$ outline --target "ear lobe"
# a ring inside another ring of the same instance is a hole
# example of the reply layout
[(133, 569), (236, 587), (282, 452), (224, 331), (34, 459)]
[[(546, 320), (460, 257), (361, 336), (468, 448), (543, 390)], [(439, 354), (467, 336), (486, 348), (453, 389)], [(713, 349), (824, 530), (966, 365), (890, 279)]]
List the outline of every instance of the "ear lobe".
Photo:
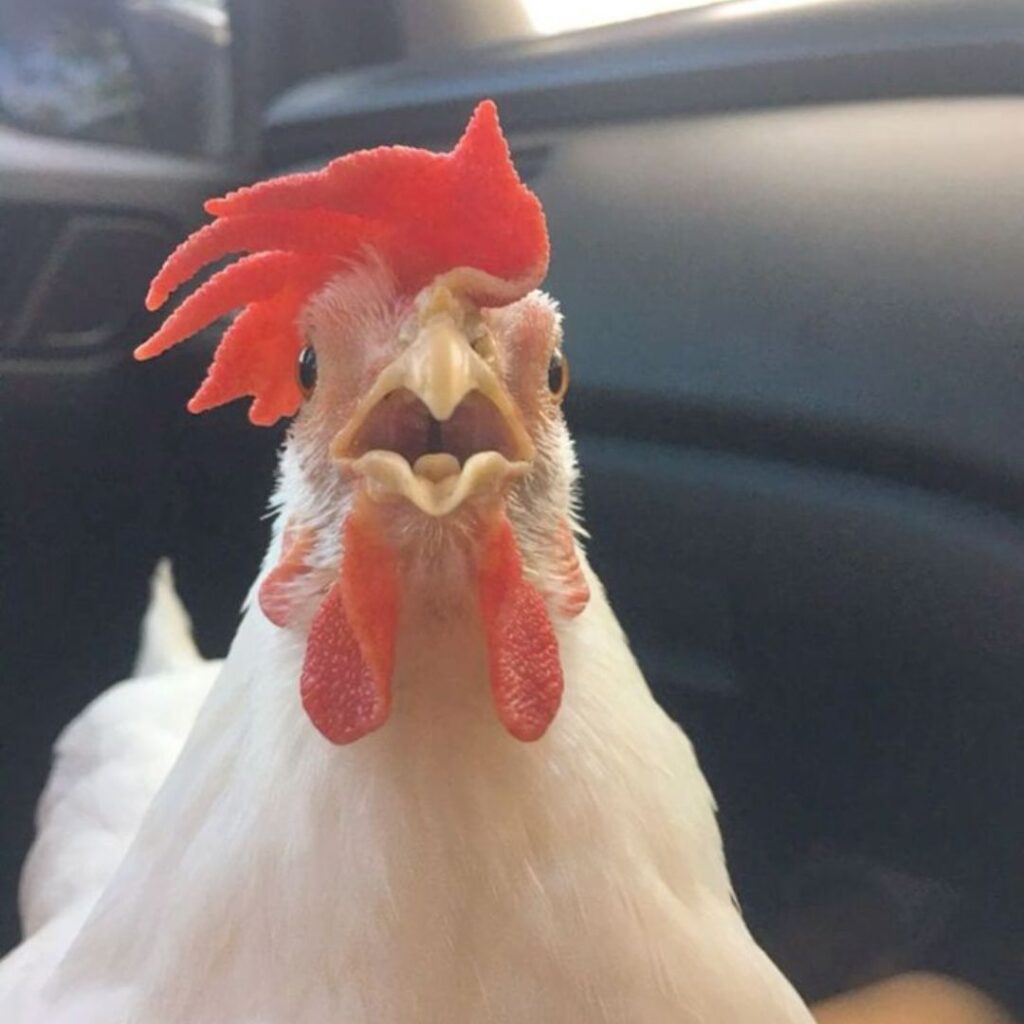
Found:
[(278, 562), (264, 578), (258, 589), (258, 602), (265, 617), (276, 626), (283, 628), (293, 624), (300, 589), (297, 584), (312, 572), (307, 560), (312, 549), (315, 533), (311, 527), (294, 525), (290, 522), (285, 526), (281, 549), (281, 556)]
[(573, 531), (568, 519), (563, 519), (560, 525), (555, 539), (552, 562), (553, 570), (551, 591), (548, 595), (557, 611), (565, 618), (574, 618), (583, 612), (590, 600), (590, 588), (579, 561)]

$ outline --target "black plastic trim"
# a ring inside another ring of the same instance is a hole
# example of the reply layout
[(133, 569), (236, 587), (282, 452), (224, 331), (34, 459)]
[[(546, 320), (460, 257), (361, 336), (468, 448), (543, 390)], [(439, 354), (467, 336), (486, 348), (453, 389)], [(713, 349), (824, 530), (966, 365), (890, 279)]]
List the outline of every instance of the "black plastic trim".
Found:
[(916, 438), (894, 436), (889, 425), (827, 421), (772, 409), (685, 398), (663, 399), (656, 395), (576, 385), (567, 410), (575, 436), (619, 443), (627, 440), (777, 462), (801, 467), (849, 473), (941, 496), (955, 498), (1020, 518), (1024, 509), (1024, 482), (998, 463), (985, 464)]
[(1024, 60), (1024, 6), (995, 0), (967, 4), (954, 0), (817, 0), (780, 4), (749, 0), (733, 1), (594, 30), (523, 40), (460, 54), (456, 63), (450, 55), (319, 78), (289, 91), (271, 107), (267, 119), (265, 158), (276, 169), (341, 149), (375, 144), (392, 137), (410, 145), (449, 141), (464, 119), (467, 107), (484, 95), (499, 100), (506, 126), (517, 131), (547, 128), (578, 120), (609, 121), (651, 113), (667, 114), (814, 102), (935, 95), (1017, 94), (1021, 91)]
[(201, 214), (201, 200), (213, 189), (227, 189), (243, 178), (242, 172), (225, 164), (103, 144), (46, 138), (0, 126), (0, 202), (33, 203), (88, 209), (132, 210), (143, 213), (156, 213), (179, 223), (192, 224)]

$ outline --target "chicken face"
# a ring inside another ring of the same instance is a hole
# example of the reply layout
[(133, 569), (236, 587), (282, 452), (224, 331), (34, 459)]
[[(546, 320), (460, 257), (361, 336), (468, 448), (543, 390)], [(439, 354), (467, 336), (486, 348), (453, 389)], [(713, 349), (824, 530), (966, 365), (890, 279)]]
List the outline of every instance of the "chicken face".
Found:
[(489, 496), (526, 471), (534, 447), (502, 379), (495, 340), (480, 310), (469, 302), (461, 301), (445, 283), (436, 283), (421, 292), (398, 330), (398, 354), (380, 371), (361, 397), (344, 403), (352, 412), (330, 440), (329, 454), (345, 472), (356, 478), (374, 502), (406, 501), (428, 516), (449, 516), (468, 500)]
[[(304, 314), (304, 345), (296, 372), (305, 376), (306, 399), (293, 429), (294, 441), (304, 452), (302, 463), (320, 480), (335, 471), (377, 507), (374, 514), (410, 530), (422, 518), (434, 519), (437, 528), (494, 513), (512, 487), (531, 473), (539, 451), (566, 453), (560, 405), (567, 373), (560, 347), (560, 330), (554, 304), (538, 292), (504, 308), (482, 308), (459, 291), (458, 275), (443, 275), (408, 302), (400, 301), (381, 267), (372, 266), (329, 285)], [(565, 513), (573, 467), (562, 459), (538, 469), (549, 478), (548, 491), (557, 490)]]
[(497, 716), (512, 734), (527, 741), (543, 735), (559, 706), (562, 678), (551, 614), (578, 614), (588, 591), (575, 555), (571, 515), (574, 461), (560, 406), (567, 379), (557, 309), (536, 287), (547, 268), (547, 237), (540, 204), (515, 176), (492, 104), (483, 103), (451, 154), (384, 148), (341, 158), (320, 172), (269, 181), (207, 204), (218, 219), (179, 247), (154, 281), (147, 302), (160, 305), (170, 289), (229, 248), (252, 252), (198, 289), (139, 351), (140, 358), (159, 353), (231, 306), (246, 305), (223, 338), (208, 377), (188, 407), (195, 412), (246, 393), (255, 396), (249, 416), (257, 423), (296, 413), (283, 457), (281, 500), (284, 526), (278, 559), (259, 585), (259, 606), (274, 625), (306, 634), (306, 650), (299, 687), (304, 707), (316, 728), (334, 743), (349, 743), (386, 722), (402, 610), (424, 602), (439, 615), (453, 615), (471, 603), (484, 631)]

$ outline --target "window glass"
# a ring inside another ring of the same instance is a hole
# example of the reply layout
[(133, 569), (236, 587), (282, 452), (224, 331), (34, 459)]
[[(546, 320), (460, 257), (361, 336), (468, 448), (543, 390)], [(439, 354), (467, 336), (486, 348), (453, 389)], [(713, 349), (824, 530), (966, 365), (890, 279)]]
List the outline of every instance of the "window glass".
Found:
[(227, 153), (233, 140), (229, 18), (224, 0), (0, 0), (0, 121), (37, 133), (208, 155)]
[(124, 39), (112, 16), (111, 4), (79, 0), (69, 0), (63, 3), (6, 3), (0, 6), (0, 117), (17, 126), (43, 133), (126, 142), (141, 141), (143, 97)]

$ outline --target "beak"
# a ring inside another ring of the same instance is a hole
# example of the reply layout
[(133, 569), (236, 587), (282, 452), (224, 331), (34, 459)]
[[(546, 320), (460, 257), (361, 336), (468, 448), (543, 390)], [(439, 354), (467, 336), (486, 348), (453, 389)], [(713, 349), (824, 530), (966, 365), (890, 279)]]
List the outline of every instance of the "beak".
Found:
[(513, 401), (499, 379), (493, 342), (474, 309), (457, 298), (446, 286), (437, 283), (420, 294), (413, 317), (404, 332), (409, 341), (402, 353), (382, 371), (343, 429), (334, 438), (329, 452), (338, 463), (364, 480), (370, 497), (380, 500), (407, 499), (429, 515), (440, 516), (450, 513), (467, 499), (494, 496), (507, 481), (524, 474), (535, 450)]
[(501, 401), (503, 396), (493, 373), (473, 351), (461, 329), (448, 317), (436, 319), (425, 326), (416, 340), (399, 361), (398, 374), (404, 378), (406, 387), (421, 400), (435, 419), (442, 422), (450, 420), (457, 407), (470, 392), (478, 389), (493, 400)]

